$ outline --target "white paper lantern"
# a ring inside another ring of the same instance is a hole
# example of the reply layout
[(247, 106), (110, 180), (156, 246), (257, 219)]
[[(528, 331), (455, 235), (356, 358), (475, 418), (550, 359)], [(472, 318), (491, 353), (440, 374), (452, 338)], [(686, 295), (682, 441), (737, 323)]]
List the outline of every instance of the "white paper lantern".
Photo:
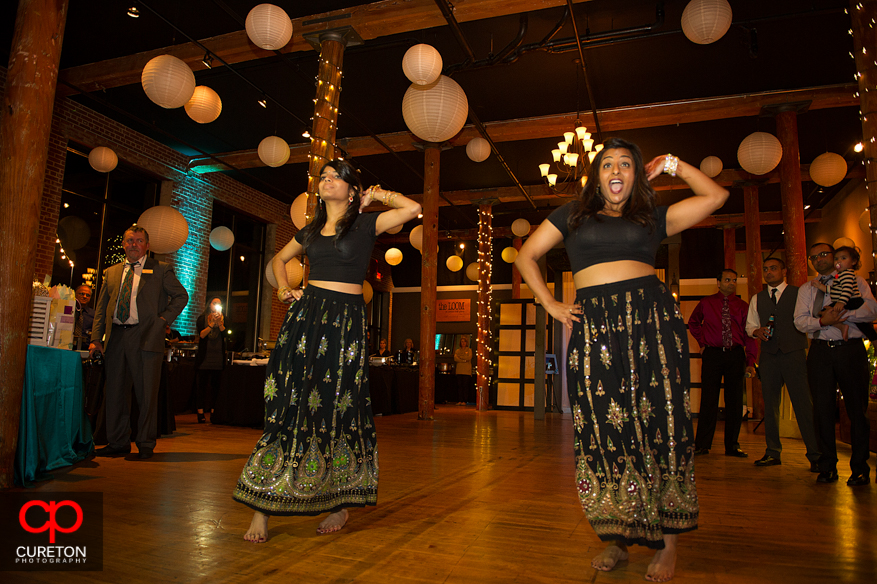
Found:
[(468, 102), (464, 91), (456, 82), (445, 76), (441, 76), (434, 82), (427, 85), (412, 84), (404, 95), (402, 105), (403, 118), (409, 130), (419, 138), (428, 142), (443, 142), (455, 136), (462, 129), (468, 114)]
[(294, 224), (298, 229), (302, 229), (307, 223), (306, 215), (308, 199), (308, 193), (306, 192), (299, 195), (293, 202), (290, 208), (290, 215)]
[(715, 156), (709, 156), (704, 158), (700, 164), (700, 170), (710, 178), (714, 178), (722, 172), (723, 166), (721, 159)]
[(466, 270), (466, 274), (467, 278), (473, 281), (478, 281), (479, 277), (479, 262), (472, 262), (467, 266)]
[(385, 253), (385, 259), (388, 264), (393, 266), (397, 265), (402, 262), (403, 256), (402, 251), (397, 248), (393, 247), (388, 249)]
[(491, 148), (488, 141), (480, 137), (476, 137), (469, 141), (466, 147), (467, 156), (474, 162), (482, 162), (490, 156), (491, 152)]
[[(296, 256), (286, 264), (286, 272), (289, 287), (294, 288), (301, 283), (303, 275), (303, 268), (300, 256)], [(277, 290), (278, 285), (274, 275), (272, 266), (273, 262), (273, 257), (267, 263), (265, 272), (266, 278), (271, 286)]]
[(519, 218), (513, 222), (511, 227), (512, 233), (518, 237), (523, 237), (529, 234), (531, 226), (527, 220), (523, 218)]
[(519, 251), (515, 248), (510, 246), (502, 250), (501, 256), (503, 260), (507, 263), (513, 263), (517, 257)]
[(404, 224), (400, 224), (390, 229), (386, 230), (386, 233), (391, 234), (396, 234), (400, 232), (401, 231)]
[(688, 39), (697, 44), (710, 44), (720, 39), (729, 30), (732, 20), (732, 10), (727, 0), (691, 0), (684, 10), (681, 19), (682, 31)]
[(412, 246), (421, 251), (422, 251), (423, 225), (419, 225), (413, 228), (409, 236), (409, 240)]
[(188, 237), (189, 231), (187, 222), (183, 215), (175, 208), (160, 205), (149, 208), (141, 214), (137, 221), (137, 225), (144, 228), (149, 233), (149, 250), (157, 254), (167, 254), (176, 252), (185, 244)]
[(280, 7), (270, 4), (261, 4), (256, 6), (248, 13), (245, 23), (245, 29), (250, 40), (256, 45), (266, 50), (279, 50), (285, 46), (291, 38), (293, 30), (292, 22), (286, 12)]
[(91, 150), (88, 156), (90, 166), (97, 171), (106, 173), (115, 169), (118, 163), (118, 158), (114, 151), (107, 147), (100, 146)]
[(196, 84), (194, 74), (188, 65), (179, 58), (169, 55), (160, 55), (150, 60), (143, 69), (141, 77), (141, 83), (149, 99), (161, 107), (168, 109), (183, 107), (193, 96)]
[(462, 269), (464, 263), (462, 258), (456, 255), (451, 255), (446, 261), (446, 265), (449, 270), (453, 272), (457, 272)]
[(365, 305), (367, 304), (372, 300), (373, 296), (373, 289), (368, 281), (363, 281), (362, 291)]
[(415, 84), (420, 85), (426, 85), (435, 82), (441, 73), (443, 64), (440, 53), (432, 46), (425, 44), (413, 45), (405, 54), (402, 63), (403, 72), (408, 79)]
[(847, 164), (845, 159), (836, 153), (826, 152), (814, 159), (810, 166), (809, 172), (812, 181), (821, 186), (826, 187), (833, 186), (845, 178), (847, 171)]
[(869, 234), (871, 233), (871, 225), (870, 210), (866, 208), (860, 216), (858, 223), (860, 228), (864, 233)]
[(191, 98), (184, 106), (186, 111), (190, 118), (197, 122), (202, 124), (209, 123), (216, 120), (220, 114), (222, 109), (222, 103), (220, 98), (216, 92), (207, 86), (197, 86)]
[(834, 241), (833, 246), (836, 249), (846, 246), (847, 247), (855, 248), (856, 246), (855, 242), (851, 239), (846, 237), (840, 237)]
[(289, 146), (287, 142), (281, 138), (276, 136), (269, 136), (262, 140), (258, 147), (258, 155), (261, 161), (267, 165), (273, 167), (283, 166), (289, 158), (290, 154)]
[(67, 216), (59, 221), (57, 228), (57, 233), (63, 247), (68, 252), (79, 249), (87, 244), (91, 235), (89, 226), (84, 220), (76, 216)]
[(738, 161), (743, 169), (752, 174), (762, 175), (771, 171), (778, 165), (782, 158), (782, 146), (779, 140), (771, 134), (763, 132), (754, 132), (745, 138), (740, 145), (737, 153)]
[(219, 226), (212, 230), (209, 236), (210, 246), (219, 251), (225, 251), (231, 248), (235, 239), (232, 230), (224, 226)]

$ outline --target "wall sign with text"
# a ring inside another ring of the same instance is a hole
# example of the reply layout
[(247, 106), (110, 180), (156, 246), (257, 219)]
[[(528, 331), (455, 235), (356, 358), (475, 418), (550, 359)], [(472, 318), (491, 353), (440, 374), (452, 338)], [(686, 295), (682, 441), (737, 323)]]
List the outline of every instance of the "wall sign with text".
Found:
[(470, 299), (437, 299), (436, 322), (467, 322), (471, 320), (471, 312)]

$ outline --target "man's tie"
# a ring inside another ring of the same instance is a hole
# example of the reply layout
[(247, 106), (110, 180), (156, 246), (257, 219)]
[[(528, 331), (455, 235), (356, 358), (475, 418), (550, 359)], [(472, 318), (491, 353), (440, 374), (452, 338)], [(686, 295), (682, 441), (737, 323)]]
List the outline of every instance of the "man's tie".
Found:
[[(822, 310), (825, 296), (825, 292), (819, 289), (817, 289), (812, 309), (812, 316), (818, 319)], [(824, 286), (830, 278), (830, 276), (820, 276), (819, 280)]]
[(775, 306), (777, 303), (777, 297), (776, 299), (777, 292), (777, 288), (772, 288), (770, 297), (772, 301), (772, 302)]
[(117, 310), (117, 317), (121, 323), (125, 323), (130, 316), (130, 307), (133, 284), (134, 276), (134, 268), (136, 262), (132, 263), (125, 263), (129, 268), (122, 283)]
[(725, 348), (731, 348), (733, 345), (733, 340), (731, 326), (731, 320), (729, 302), (729, 296), (725, 296), (723, 302), (721, 317), (722, 323), (722, 346)]

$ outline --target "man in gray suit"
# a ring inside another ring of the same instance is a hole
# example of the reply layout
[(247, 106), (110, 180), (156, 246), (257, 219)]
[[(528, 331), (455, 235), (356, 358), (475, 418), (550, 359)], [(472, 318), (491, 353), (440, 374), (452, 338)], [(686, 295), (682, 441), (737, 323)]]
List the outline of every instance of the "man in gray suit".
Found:
[(799, 291), (798, 287), (789, 285), (785, 281), (787, 270), (783, 261), (776, 258), (769, 258), (763, 262), (763, 276), (767, 287), (753, 297), (750, 302), (746, 326), (747, 334), (761, 340), (759, 371), (765, 408), (764, 420), (766, 447), (765, 455), (754, 463), (757, 467), (780, 465), (782, 446), (779, 433), (779, 413), (783, 384), (785, 384), (793, 406), (812, 472), (818, 472), (819, 451), (813, 422), (812, 399), (807, 379), (806, 358), (807, 339), (805, 334), (799, 331), (794, 325), (794, 311)]
[(90, 353), (105, 352), (106, 370), (106, 420), (109, 445), (96, 451), (96, 456), (115, 456), (128, 454), (130, 450), (130, 388), (132, 381), (140, 412), (137, 425), (136, 442), (141, 460), (151, 458), (156, 444), (157, 428), (157, 399), (165, 341), (165, 328), (182, 312), (188, 301), (188, 295), (169, 265), (147, 257), (150, 236), (142, 227), (132, 226), (123, 235), (123, 247), (128, 261), (109, 267), (105, 272), (97, 305), (91, 336)]

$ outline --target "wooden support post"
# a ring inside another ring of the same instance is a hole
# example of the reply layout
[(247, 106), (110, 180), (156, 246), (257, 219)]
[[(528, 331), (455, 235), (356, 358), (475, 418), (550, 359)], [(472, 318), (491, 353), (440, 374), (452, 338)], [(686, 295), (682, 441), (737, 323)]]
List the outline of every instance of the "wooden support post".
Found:
[[(763, 289), (762, 278), (762, 256), (760, 236), (758, 186), (744, 186), (744, 214), (746, 242), (746, 254), (749, 301), (759, 292)], [(756, 377), (751, 378), (753, 418), (761, 420), (764, 416), (763, 396), (759, 379)]]
[(479, 207), (479, 227), (478, 238), (479, 276), (477, 329), (477, 351), (476, 410), (484, 411), (490, 408), (489, 389), (492, 350), (493, 346), (491, 320), (492, 303), (491, 294), (492, 226), (492, 214), (491, 205), (482, 203)]
[(439, 144), (428, 144), (424, 150), (425, 159), (424, 174), (424, 195), (422, 205), (423, 220), (421, 290), (420, 344), (418, 418), (422, 420), (432, 420), (434, 416), (435, 366), (435, 351), (437, 288), (438, 209), (441, 148)]
[(796, 111), (782, 111), (776, 115), (777, 133), (783, 149), (783, 153), (780, 165), (782, 210), (784, 234), (784, 241), (787, 270), (787, 283), (796, 286), (802, 286), (808, 279), (807, 262), (807, 250), (800, 168), (800, 158), (798, 142), (797, 115)]
[(0, 284), (3, 294), (0, 298), (0, 381), (0, 488), (11, 488), (13, 484), (13, 465), (17, 443), (25, 366), (38, 228), (59, 63), (68, 6), (67, 0), (19, 0), (14, 29), (0, 124)]
[[(512, 299), (520, 299), (522, 278), (520, 273), (515, 265), (512, 263)], [(513, 247), (518, 251), (520, 251), (522, 244), (522, 238), (516, 236), (513, 240)]]
[[(877, 66), (874, 62), (874, 56), (877, 52), (877, 32), (872, 25), (877, 18), (877, 0), (856, 0), (850, 2), (850, 14), (853, 36), (855, 61), (858, 78), (864, 149), (864, 158), (866, 162), (866, 184), (869, 200), (872, 247), (872, 263), (877, 254), (877, 180), (877, 145), (874, 141), (877, 137), (877, 94), (874, 90), (877, 79)], [(873, 262), (872, 270), (877, 270), (877, 262)]]
[(723, 227), (724, 249), (724, 268), (731, 269), (736, 271), (736, 227), (730, 226)]
[(536, 306), (535, 323), (535, 348), (534, 395), (534, 420), (545, 420), (546, 398), (546, 382), (545, 365), (546, 343), (546, 310), (541, 304)]

